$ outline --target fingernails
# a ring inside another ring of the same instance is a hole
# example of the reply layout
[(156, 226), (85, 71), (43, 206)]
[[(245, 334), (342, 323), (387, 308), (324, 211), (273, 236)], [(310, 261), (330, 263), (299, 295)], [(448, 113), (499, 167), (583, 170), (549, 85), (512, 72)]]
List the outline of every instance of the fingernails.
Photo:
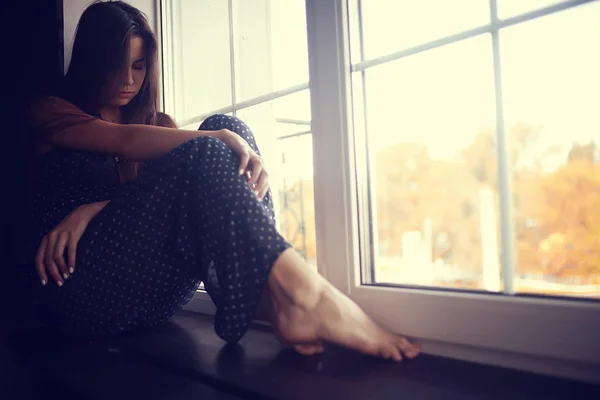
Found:
[(244, 173), (244, 169), (240, 169), (239, 171), (239, 175), (243, 175)]
[(72, 266), (69, 270), (69, 271), (72, 275), (74, 271), (74, 269)]
[(42, 279), (41, 282), (41, 283), (44, 287), (47, 283), (46, 281)]
[(56, 283), (59, 285), (57, 286), (62, 287), (63, 286), (63, 282), (61, 281), (60, 281)]
[(68, 279), (68, 274), (67, 273), (63, 273), (63, 277), (64, 279)]

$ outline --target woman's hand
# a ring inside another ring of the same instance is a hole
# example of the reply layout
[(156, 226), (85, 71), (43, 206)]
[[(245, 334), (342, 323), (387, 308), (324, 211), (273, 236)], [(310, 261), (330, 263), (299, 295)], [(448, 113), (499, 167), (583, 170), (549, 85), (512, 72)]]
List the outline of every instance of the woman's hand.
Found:
[(241, 175), (246, 174), (248, 183), (259, 199), (263, 199), (269, 189), (268, 174), (264, 167), (262, 159), (248, 144), (242, 137), (226, 129), (223, 129), (217, 132), (217, 138), (224, 142), (229, 148), (238, 154), (241, 158), (239, 173)]
[[(76, 250), (78, 243), (89, 223), (108, 203), (108, 200), (103, 202), (86, 204), (76, 209), (66, 217), (50, 232), (44, 236), (42, 240), (36, 256), (36, 268), (42, 285), (46, 285), (48, 282), (48, 272), (60, 287), (64, 284), (64, 279), (69, 278), (69, 273), (73, 273), (75, 268)], [(68, 266), (65, 260), (65, 250), (67, 250)]]

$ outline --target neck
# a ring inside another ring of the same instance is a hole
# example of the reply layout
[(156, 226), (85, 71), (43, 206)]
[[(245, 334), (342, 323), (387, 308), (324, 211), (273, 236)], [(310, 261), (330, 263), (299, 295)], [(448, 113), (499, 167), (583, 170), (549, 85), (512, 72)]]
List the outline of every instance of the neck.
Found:
[(113, 106), (111, 107), (107, 107), (100, 110), (99, 114), (102, 119), (112, 122), (119, 123), (120, 121), (120, 108), (117, 106)]

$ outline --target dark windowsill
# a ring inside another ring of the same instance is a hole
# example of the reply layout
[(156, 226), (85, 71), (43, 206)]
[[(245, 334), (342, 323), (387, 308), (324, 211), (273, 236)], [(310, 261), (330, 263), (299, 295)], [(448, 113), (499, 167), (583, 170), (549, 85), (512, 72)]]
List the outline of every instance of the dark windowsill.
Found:
[(0, 360), (0, 391), (4, 394), (3, 383), (9, 382), (14, 390), (20, 381), (31, 382), (31, 376), (39, 376), (36, 386), (26, 385), (28, 390), (40, 392), (78, 394), (83, 398), (114, 399), (121, 398), (218, 399), (265, 398), (314, 400), (323, 399), (467, 399), (600, 398), (600, 387), (499, 368), (424, 355), (414, 360), (397, 364), (359, 355), (339, 348), (328, 347), (325, 354), (313, 357), (303, 357), (281, 346), (265, 326), (253, 326), (238, 345), (226, 345), (214, 334), (211, 317), (182, 311), (168, 325), (103, 341), (66, 342), (37, 330), (20, 335), (3, 347), (0, 342), (0, 358), (19, 360), (17, 368), (3, 368)]

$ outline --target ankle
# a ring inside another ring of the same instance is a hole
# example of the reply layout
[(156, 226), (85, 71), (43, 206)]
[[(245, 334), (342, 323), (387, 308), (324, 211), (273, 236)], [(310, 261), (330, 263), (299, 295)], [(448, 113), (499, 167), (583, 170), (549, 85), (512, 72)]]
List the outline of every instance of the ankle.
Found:
[(273, 296), (275, 301), (280, 304), (284, 302), (301, 308), (307, 310), (313, 309), (319, 301), (323, 290), (323, 280), (321, 276), (307, 265), (302, 257), (292, 249), (288, 249), (278, 258), (273, 266), (269, 279), (269, 287)]

